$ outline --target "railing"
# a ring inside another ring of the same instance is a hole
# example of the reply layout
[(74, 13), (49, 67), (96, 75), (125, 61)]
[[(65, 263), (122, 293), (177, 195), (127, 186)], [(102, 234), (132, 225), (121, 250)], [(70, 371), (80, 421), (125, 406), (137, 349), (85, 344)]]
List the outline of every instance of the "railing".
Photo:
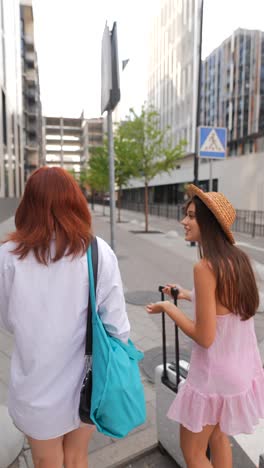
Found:
[[(183, 204), (174, 205), (166, 204), (156, 204), (150, 203), (149, 206), (149, 214), (163, 217), (172, 218), (179, 220), (181, 220), (183, 216), (183, 210), (185, 205)], [(122, 208), (131, 210), (136, 211), (144, 212), (144, 203), (140, 202), (123, 202), (122, 200)]]
[(258, 236), (264, 236), (264, 212), (262, 211), (240, 210), (236, 210), (237, 216), (234, 224), (231, 229), (236, 232), (240, 232), (249, 234), (253, 237)]
[[(251, 235), (252, 237), (259, 236), (264, 237), (264, 211), (242, 210), (237, 209), (236, 212), (237, 214), (236, 219), (231, 229), (235, 232), (245, 233)], [(179, 221), (183, 218), (184, 210), (184, 204), (173, 205), (174, 204), (157, 204), (149, 203), (149, 214), (164, 217), (176, 219)], [(144, 202), (134, 202), (122, 201), (122, 208), (134, 211), (144, 212)]]

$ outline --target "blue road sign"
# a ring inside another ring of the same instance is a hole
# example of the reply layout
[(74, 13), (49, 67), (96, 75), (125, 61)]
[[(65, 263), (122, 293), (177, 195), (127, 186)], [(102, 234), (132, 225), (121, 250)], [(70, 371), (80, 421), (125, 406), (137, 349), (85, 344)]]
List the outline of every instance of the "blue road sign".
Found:
[(226, 157), (227, 136), (227, 132), (226, 128), (208, 127), (199, 127), (199, 149), (198, 156), (201, 158), (222, 159)]

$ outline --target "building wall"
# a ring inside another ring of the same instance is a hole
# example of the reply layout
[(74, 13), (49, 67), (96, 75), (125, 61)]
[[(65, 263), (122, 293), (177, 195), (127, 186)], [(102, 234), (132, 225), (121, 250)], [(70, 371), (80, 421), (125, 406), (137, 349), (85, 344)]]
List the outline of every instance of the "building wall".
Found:
[(27, 180), (31, 174), (42, 163), (42, 128), (41, 111), (40, 92), (38, 66), (37, 55), (35, 48), (34, 37), (34, 24), (32, 0), (20, 0), (21, 26), (21, 50), (23, 82), (23, 126), (24, 148), (24, 164), (25, 180)]
[(155, 17), (150, 40), (150, 54), (148, 88), (148, 103), (154, 105), (160, 113), (162, 130), (170, 126), (170, 135), (175, 145), (182, 139), (188, 141), (187, 152), (195, 152), (195, 136), (198, 74), (198, 50), (200, 21), (199, 23), (200, 0), (161, 0), (159, 14)]
[(100, 146), (103, 144), (103, 137), (104, 133), (103, 126), (103, 118), (95, 118), (93, 119), (87, 119), (86, 121), (88, 125), (88, 136), (89, 148), (93, 147)]
[[(257, 153), (231, 158), (227, 158), (222, 161), (214, 160), (212, 164), (212, 177), (214, 181), (214, 186), (219, 192), (223, 192), (230, 200), (234, 205), (238, 209), (259, 210), (264, 211), (264, 186), (263, 182), (264, 166), (264, 153)], [(185, 184), (193, 183), (193, 157), (188, 157), (179, 162), (179, 169), (174, 171), (170, 174), (163, 174), (156, 177), (150, 182), (150, 187), (163, 187), (165, 192), (166, 187), (176, 184), (183, 192)], [(209, 162), (203, 160), (199, 166), (199, 179), (203, 184), (208, 183), (210, 175)], [(140, 181), (132, 181), (128, 190), (132, 188), (143, 188), (143, 183)]]
[(0, 0), (0, 29), (1, 33), (0, 56), (0, 85), (1, 89), (0, 102), (1, 126), (0, 131), (0, 197), (19, 197), (23, 191), (24, 185), (23, 160), (22, 119), (22, 93), (21, 70), (20, 35), (20, 17), (19, 4), (18, 0)]
[[(263, 182), (264, 166), (264, 33), (260, 31), (251, 31), (238, 29), (233, 35), (225, 40), (205, 61), (203, 65), (201, 93), (201, 109), (200, 120), (202, 125), (228, 127), (228, 153), (232, 158), (228, 157), (225, 161), (213, 161), (213, 186), (215, 190), (223, 191), (238, 209), (264, 210), (264, 186)], [(196, 89), (188, 85), (190, 75), (195, 84), (197, 55), (189, 44), (194, 43), (197, 51), (199, 29), (198, 20), (199, 4), (192, 11), (192, 17), (188, 9), (192, 2), (187, 2), (163, 0), (161, 4), (161, 11), (154, 26), (152, 38), (152, 53), (150, 67), (149, 90), (149, 101), (154, 103), (161, 113), (163, 127), (170, 125), (177, 136), (180, 135), (189, 141), (187, 152), (194, 151), (195, 113)], [(186, 156), (178, 165), (178, 169), (172, 173), (160, 175), (151, 181), (150, 198), (164, 202), (176, 203), (183, 198), (185, 184), (194, 181), (193, 156)], [(208, 189), (209, 175), (209, 163), (203, 160), (199, 165), (199, 184)], [(143, 197), (143, 181), (133, 181), (131, 187), (138, 187), (137, 196)], [(186, 123), (192, 121), (192, 126), (186, 132)], [(187, 30), (189, 23), (186, 16), (193, 27), (192, 32)], [(166, 76), (172, 76), (172, 80), (166, 82)], [(191, 99), (193, 103), (193, 113), (190, 109)], [(186, 112), (189, 118), (186, 122)], [(185, 129), (181, 134), (184, 125)]]
[(242, 154), (247, 151), (252, 152), (259, 152), (262, 148), (258, 147), (259, 137), (264, 131), (264, 32), (238, 29), (215, 50), (207, 58), (203, 63), (202, 70), (201, 103), (201, 125), (226, 127), (228, 131), (229, 154)]
[(49, 166), (54, 166), (63, 167), (68, 170), (73, 170), (80, 173), (81, 157), (83, 153), (82, 140), (82, 118), (73, 118), (51, 117), (44, 117), (43, 121), (45, 140), (44, 139), (45, 151), (45, 163)]

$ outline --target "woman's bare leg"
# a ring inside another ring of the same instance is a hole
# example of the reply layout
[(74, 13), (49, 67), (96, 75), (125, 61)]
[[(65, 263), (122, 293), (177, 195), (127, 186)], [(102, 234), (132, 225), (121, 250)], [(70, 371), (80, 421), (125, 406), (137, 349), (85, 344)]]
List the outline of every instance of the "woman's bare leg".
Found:
[[(205, 426), (202, 431), (198, 433), (194, 433), (190, 431), (181, 425), (180, 428), (180, 435), (181, 447), (184, 457), (186, 463), (188, 468), (212, 468), (213, 465), (209, 461), (206, 456), (206, 452), (208, 444), (209, 439), (215, 427), (210, 425)], [(225, 468), (223, 464), (221, 468)]]
[(30, 437), (27, 437), (31, 449), (34, 466), (34, 468), (62, 468), (63, 464), (63, 437), (60, 437), (48, 440), (37, 440)]
[(215, 428), (210, 437), (209, 442), (211, 453), (212, 462), (214, 468), (232, 468), (232, 452), (229, 440), (227, 435), (220, 430), (219, 423)]
[(64, 468), (88, 468), (88, 446), (91, 438), (95, 430), (94, 426), (85, 425), (71, 432), (66, 434), (63, 441), (64, 459)]

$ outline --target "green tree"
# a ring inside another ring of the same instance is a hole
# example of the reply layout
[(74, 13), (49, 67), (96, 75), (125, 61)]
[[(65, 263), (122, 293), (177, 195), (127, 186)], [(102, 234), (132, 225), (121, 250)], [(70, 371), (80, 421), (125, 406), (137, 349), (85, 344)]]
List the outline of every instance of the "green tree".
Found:
[(87, 196), (88, 189), (87, 174), (87, 167), (86, 165), (81, 167), (80, 172), (73, 171), (75, 170), (73, 169), (68, 169), (68, 172), (71, 174), (78, 184), (83, 193), (86, 198)]
[[(118, 222), (121, 222), (121, 195), (122, 189), (128, 182), (130, 178), (136, 174), (136, 165), (133, 159), (133, 144), (123, 136), (122, 125), (118, 125), (114, 134), (115, 170), (115, 180), (118, 190)], [(103, 145), (92, 149), (90, 151), (92, 155), (88, 163), (88, 170), (85, 179), (89, 184), (92, 189), (104, 193), (109, 190), (109, 168), (108, 145), (107, 139), (105, 139)]]
[[(102, 146), (95, 147), (90, 149), (90, 157), (88, 163), (88, 167), (84, 176), (86, 181), (89, 185), (92, 191), (100, 192), (104, 196), (109, 190), (109, 166), (107, 146), (107, 142), (105, 140)], [(103, 202), (103, 214), (105, 212), (104, 200)]]
[(121, 123), (117, 128), (114, 134), (114, 141), (115, 163), (115, 180), (118, 190), (118, 197), (117, 201), (118, 211), (118, 222), (121, 222), (121, 204), (122, 190), (128, 183), (131, 178), (137, 174), (135, 155), (133, 148), (134, 146), (132, 141), (126, 138), (126, 133), (123, 129), (123, 125)]
[(160, 116), (157, 110), (153, 106), (148, 107), (144, 105), (141, 109), (141, 112), (138, 116), (133, 109), (130, 109), (130, 113), (126, 120), (122, 125), (122, 133), (124, 138), (130, 142), (130, 149), (133, 154), (133, 161), (135, 161), (136, 177), (143, 179), (145, 190), (144, 202), (145, 220), (145, 231), (148, 232), (148, 216), (149, 208), (148, 189), (150, 181), (157, 175), (163, 172), (171, 172), (176, 166), (177, 161), (184, 156), (184, 149), (186, 142), (182, 141), (174, 147), (168, 137), (168, 133), (169, 127), (165, 130), (161, 130), (160, 125)]

